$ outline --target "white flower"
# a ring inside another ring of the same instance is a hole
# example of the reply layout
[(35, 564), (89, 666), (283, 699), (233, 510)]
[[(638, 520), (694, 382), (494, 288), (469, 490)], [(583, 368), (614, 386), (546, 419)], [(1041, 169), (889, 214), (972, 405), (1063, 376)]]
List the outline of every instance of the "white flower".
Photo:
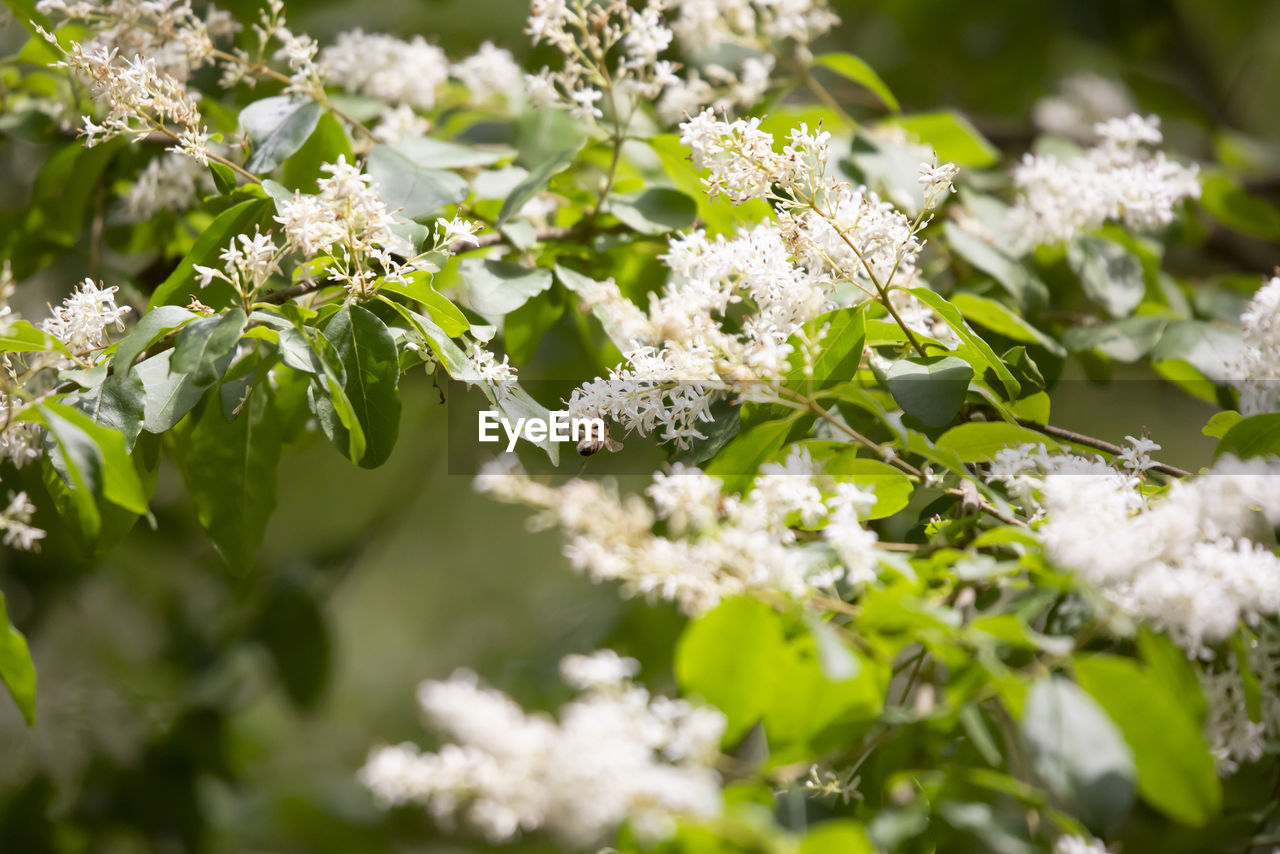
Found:
[(117, 306), (114, 298), (119, 287), (100, 288), (90, 279), (86, 278), (71, 295), (64, 299), (63, 304), (52, 309), (52, 315), (41, 324), (45, 330), (63, 342), (73, 354), (82, 355), (105, 347), (108, 342), (105, 332), (108, 327), (113, 326), (120, 331), (124, 330), (124, 315), (130, 311), (129, 306)]
[(1185, 167), (1167, 160), (1163, 152), (1151, 153), (1142, 146), (1158, 144), (1162, 139), (1157, 118), (1133, 115), (1100, 123), (1094, 129), (1100, 143), (1080, 156), (1063, 161), (1055, 157), (1026, 154), (1013, 176), (1020, 195), (1009, 215), (1011, 228), (1019, 235), (1024, 248), (1067, 241), (1083, 231), (1099, 227), (1108, 221), (1119, 221), (1132, 230), (1149, 231), (1165, 227), (1173, 221), (1173, 208), (1184, 198), (1199, 198), (1200, 191), (1196, 166)]
[(481, 228), (480, 224), (456, 216), (449, 221), (438, 217), (436, 224), (438, 230), (437, 243), (443, 251), (451, 251), (456, 246), (470, 244), (475, 247), (479, 243), (474, 235)]
[(196, 205), (202, 195), (212, 194), (215, 190), (211, 174), (207, 168), (192, 158), (174, 153), (167, 153), (149, 161), (124, 197), (125, 210), (134, 221), (146, 221), (161, 211), (184, 211)]
[(713, 769), (726, 719), (718, 711), (656, 696), (630, 681), (638, 664), (606, 650), (590, 656), (570, 656), (561, 664), (567, 680), (584, 692), (559, 710), (558, 720), (542, 714), (527, 714), (506, 695), (480, 686), (474, 674), (462, 670), (445, 682), (423, 682), (417, 696), (428, 721), (450, 739), (437, 753), (422, 753), (412, 744), (374, 749), (360, 774), (361, 781), (385, 804), (421, 803), (442, 823), (461, 815), (494, 843), (506, 842), (526, 832), (545, 831), (567, 846), (584, 847), (602, 842), (606, 834), (626, 820), (641, 839), (656, 840), (671, 834), (675, 817), (711, 818), (719, 813), (721, 801), (718, 777)]
[(417, 35), (407, 42), (389, 35), (365, 33), (357, 29), (340, 33), (333, 44), (323, 49), (319, 56), (319, 68), (328, 81), (351, 92), (424, 109), (434, 106), (438, 89), (449, 77), (449, 65), (442, 50)]
[(0, 532), (3, 532), (3, 545), (23, 551), (39, 551), (39, 541), (46, 536), (46, 531), (35, 527), (30, 524), (36, 509), (29, 499), (25, 491), (10, 495), (9, 504), (0, 515)]
[(521, 87), (522, 73), (511, 52), (494, 46), (492, 42), (485, 41), (475, 54), (452, 66), (449, 73), (465, 85), (475, 100), (480, 101), (495, 97), (506, 97)]
[(1241, 329), (1244, 347), (1235, 363), (1228, 366), (1233, 384), (1239, 393), (1239, 410), (1245, 417), (1280, 410), (1280, 277), (1272, 277), (1254, 294), (1241, 317)]

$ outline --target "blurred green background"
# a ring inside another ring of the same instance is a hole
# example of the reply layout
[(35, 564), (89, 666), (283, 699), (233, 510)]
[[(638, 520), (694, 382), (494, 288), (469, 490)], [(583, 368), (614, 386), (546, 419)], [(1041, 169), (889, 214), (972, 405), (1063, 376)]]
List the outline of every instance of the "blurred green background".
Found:
[[(154, 503), (158, 529), (141, 524), (104, 557), (85, 561), (66, 543), (50, 542), (39, 557), (5, 555), (0, 580), (13, 618), (31, 640), (40, 676), (40, 721), (28, 731), (8, 702), (0, 702), (0, 852), (362, 852), (482, 850), (474, 839), (438, 836), (421, 811), (378, 812), (354, 776), (371, 744), (409, 739), (431, 744), (418, 724), (413, 696), (416, 683), (467, 665), (527, 704), (550, 706), (562, 699), (554, 676), (558, 657), (618, 639), (624, 651), (660, 650), (671, 642), (681, 622), (669, 609), (627, 602), (569, 572), (556, 533), (530, 533), (525, 510), (495, 505), (473, 491), (469, 476), (448, 474), (445, 409), (427, 378), (406, 379), (401, 440), (391, 463), (373, 472), (354, 469), (319, 435), (288, 451), (280, 474), (280, 500), (257, 573), (230, 577), (199, 530), (176, 473), (164, 470)], [(1087, 71), (1123, 82), (1139, 108), (1162, 114), (1177, 151), (1204, 158), (1242, 157), (1258, 192), (1275, 192), (1280, 162), (1280, 3), (1243, 0), (1008, 0), (959, 4), (952, 0), (834, 3), (846, 23), (819, 47), (856, 52), (878, 69), (908, 111), (957, 106), (1013, 158), (1034, 138), (1033, 108), (1065, 76)], [(288, 6), (293, 26), (324, 41), (341, 28), (425, 35), (459, 58), (487, 39), (525, 56), (525, 4), (512, 0), (308, 2)], [(1065, 426), (1085, 426), (1113, 440), (1147, 425), (1187, 425), (1171, 440), (1170, 461), (1195, 468), (1207, 448), (1194, 436), (1206, 413), (1183, 395), (1142, 382), (1102, 392), (1075, 383), (1055, 408)], [(1262, 273), (1278, 261), (1272, 246), (1232, 237), (1217, 259), (1169, 259), (1172, 264), (1252, 266)], [(30, 179), (18, 166), (40, 154), (6, 138), (0, 196), (6, 206), (22, 205)], [(29, 314), (81, 276), (70, 259), (62, 281), (19, 297)], [(8, 51), (26, 36), (11, 20), (0, 33)], [(226, 4), (245, 20), (257, 4)], [(645, 674), (660, 689), (670, 678), (661, 672)]]

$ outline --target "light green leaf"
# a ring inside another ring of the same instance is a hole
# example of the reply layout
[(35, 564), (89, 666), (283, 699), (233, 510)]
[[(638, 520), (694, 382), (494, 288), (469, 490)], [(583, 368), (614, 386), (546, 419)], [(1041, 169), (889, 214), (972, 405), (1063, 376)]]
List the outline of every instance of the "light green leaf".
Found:
[(1137, 772), (1138, 794), (1150, 804), (1181, 823), (1193, 826), (1202, 826), (1220, 809), (1222, 792), (1214, 761), (1197, 720), (1188, 712), (1189, 706), (1181, 693), (1133, 660), (1109, 655), (1089, 655), (1075, 659), (1075, 672), (1080, 684), (1106, 712), (1119, 729), (1132, 752)]
[(1079, 278), (1085, 294), (1114, 317), (1127, 317), (1143, 300), (1146, 288), (1142, 263), (1118, 243), (1103, 238), (1081, 237), (1071, 242), (1067, 249), (1067, 261)]
[(1215, 451), (1215, 457), (1225, 454), (1230, 454), (1243, 458), (1273, 455), (1280, 453), (1280, 413), (1265, 413), (1241, 419), (1227, 430), (1220, 440)]
[[(853, 379), (861, 362), (865, 340), (864, 312), (860, 307), (839, 309), (826, 313), (803, 325), (788, 341), (795, 348), (789, 359), (788, 382), (805, 389), (811, 381), (816, 391)], [(813, 351), (811, 372), (806, 372), (805, 351)]]
[(458, 274), (463, 285), (466, 303), (471, 309), (492, 321), (517, 309), (533, 296), (548, 289), (553, 281), (551, 271), (543, 268), (531, 268), (511, 263), (477, 258), (467, 258), (459, 263)]
[(920, 141), (933, 147), (942, 161), (949, 161), (958, 165), (978, 169), (995, 165), (999, 160), (999, 151), (963, 116), (951, 110), (894, 117), (885, 122), (897, 126), (918, 137)]
[(1041, 782), (1091, 827), (1107, 828), (1118, 824), (1128, 812), (1133, 801), (1135, 772), (1133, 755), (1116, 726), (1096, 701), (1070, 681), (1056, 676), (1045, 676), (1036, 681), (1027, 694), (1020, 729), (1032, 766)]
[(663, 187), (652, 187), (633, 194), (611, 197), (607, 209), (622, 222), (636, 231), (645, 234), (662, 234), (686, 228), (692, 224), (697, 214), (697, 205), (694, 199), (677, 190)]
[(1058, 442), (1034, 430), (1004, 422), (970, 422), (950, 428), (936, 442), (937, 446), (954, 452), (965, 463), (990, 461), (997, 452), (1005, 448), (1015, 448), (1023, 444), (1044, 444), (1050, 452), (1059, 448)]
[(886, 373), (886, 383), (895, 400), (905, 412), (932, 426), (941, 426), (954, 418), (963, 402), (974, 373), (973, 368), (965, 360), (952, 356), (927, 359), (902, 359), (892, 364)]
[(25, 638), (10, 622), (3, 593), (0, 593), (0, 676), (28, 726), (34, 726), (36, 718), (36, 673)]
[(379, 286), (379, 290), (406, 296), (422, 304), (436, 324), (450, 337), (456, 337), (470, 329), (470, 323), (460, 309), (433, 288), (429, 273), (417, 272), (409, 275), (404, 283), (389, 281), (385, 281)]
[(718, 707), (728, 719), (723, 742), (733, 744), (759, 719), (771, 702), (777, 668), (785, 662), (787, 654), (781, 621), (771, 608), (755, 600), (735, 598), (720, 603), (717, 607), (690, 623), (682, 635), (676, 649), (674, 667), (677, 680), (684, 693), (699, 696)]
[[(91, 493), (98, 492), (107, 500), (133, 513), (146, 514), (148, 498), (126, 447), (125, 438), (118, 432), (95, 422), (87, 415), (62, 403), (46, 402), (35, 407), (42, 421), (55, 436), (60, 449), (65, 444), (82, 446), (86, 439), (94, 450), (88, 455), (92, 460), (87, 467), (89, 475), (85, 482)], [(68, 484), (79, 489), (79, 484), (72, 481)]]
[(273, 96), (251, 103), (240, 112), (239, 125), (248, 136), (252, 150), (245, 167), (247, 171), (258, 174), (272, 171), (302, 147), (315, 129), (322, 113), (322, 107), (311, 98), (292, 96)]
[(452, 172), (425, 168), (389, 146), (377, 145), (371, 150), (366, 169), (388, 209), (412, 220), (418, 220), (465, 200), (470, 190), (465, 180)]
[(852, 54), (843, 52), (833, 52), (820, 55), (814, 58), (813, 65), (827, 68), (844, 78), (860, 85), (872, 92), (893, 112), (901, 110), (898, 101), (889, 88), (874, 70), (862, 59)]
[(52, 335), (24, 320), (18, 320), (3, 325), (0, 331), (0, 352), (33, 352), (56, 351), (66, 354), (70, 353), (63, 343)]
[(1016, 399), (1021, 387), (1016, 379), (988, 344), (970, 328), (958, 310), (946, 300), (927, 288), (916, 288), (909, 290), (916, 298), (930, 307), (942, 318), (961, 340), (986, 367), (990, 367), (1003, 384), (1006, 393), (1010, 399)]
[(952, 294), (950, 301), (967, 320), (1013, 340), (1040, 346), (1056, 356), (1066, 356), (1066, 349), (1053, 338), (1037, 329), (1016, 312), (998, 301), (966, 292)]

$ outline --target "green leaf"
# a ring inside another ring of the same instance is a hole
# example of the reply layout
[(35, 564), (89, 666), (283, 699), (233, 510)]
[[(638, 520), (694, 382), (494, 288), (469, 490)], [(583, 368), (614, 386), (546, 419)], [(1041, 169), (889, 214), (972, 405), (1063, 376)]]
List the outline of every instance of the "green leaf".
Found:
[(1033, 768), (1040, 781), (1090, 827), (1104, 829), (1117, 825), (1128, 812), (1134, 797), (1134, 763), (1132, 753), (1115, 725), (1095, 700), (1070, 681), (1056, 676), (1045, 676), (1036, 681), (1027, 693), (1020, 730)]
[(224, 358), (234, 350), (243, 332), (247, 319), (243, 310), (237, 307), (223, 314), (200, 318), (187, 324), (178, 337), (170, 364), (170, 372), (190, 375), (194, 384), (207, 387), (217, 380), (221, 374), (220, 365), (225, 369)]
[(28, 726), (34, 726), (36, 718), (36, 673), (25, 638), (10, 622), (3, 593), (0, 591), (0, 676)]
[(874, 854), (875, 849), (871, 844), (861, 824), (848, 818), (824, 821), (810, 828), (800, 841), (799, 854)]
[(1103, 238), (1081, 237), (1071, 242), (1067, 249), (1067, 261), (1079, 278), (1085, 294), (1114, 317), (1127, 317), (1142, 302), (1146, 290), (1143, 267), (1139, 260), (1118, 243)]
[(286, 580), (276, 584), (269, 594), (259, 618), (256, 633), (271, 655), (281, 686), (292, 705), (301, 712), (313, 710), (323, 696), (331, 672), (332, 646), (330, 635), (320, 603), (313, 593), (298, 583)]
[(327, 176), (322, 170), (323, 165), (335, 163), (342, 156), (348, 164), (355, 161), (352, 147), (342, 123), (329, 111), (325, 111), (319, 118), (315, 127), (303, 145), (283, 162), (281, 178), (282, 184), (289, 189), (300, 189), (305, 192), (315, 187), (318, 180)]
[[(800, 383), (804, 388), (811, 380), (815, 389), (820, 390), (853, 379), (861, 362), (865, 340), (864, 310), (855, 307), (840, 309), (826, 313), (803, 325), (788, 341), (796, 349), (789, 358), (791, 367), (787, 374), (788, 383)], [(807, 349), (816, 351), (812, 358), (811, 374), (806, 375), (805, 354)]]
[(4, 325), (0, 332), (0, 352), (34, 352), (57, 351), (65, 354), (69, 352), (63, 343), (52, 335), (24, 320), (17, 320)]
[(470, 324), (463, 312), (449, 300), (443, 296), (432, 286), (430, 273), (416, 272), (409, 275), (404, 283), (389, 281), (385, 281), (379, 286), (379, 290), (406, 296), (422, 304), (436, 324), (450, 337), (456, 337), (469, 330)]
[(1243, 419), (1242, 415), (1234, 410), (1215, 413), (1201, 430), (1202, 435), (1214, 438), (1220, 439), (1233, 427)]
[(458, 274), (463, 286), (466, 303), (471, 309), (492, 321), (517, 309), (533, 296), (547, 290), (553, 281), (551, 271), (543, 268), (531, 268), (506, 262), (477, 258), (466, 258), (459, 263)]
[(545, 292), (532, 298), (519, 308), (503, 317), (503, 345), (514, 362), (524, 364), (532, 361), (552, 325), (564, 314), (566, 307), (565, 302), (556, 298), (553, 292)]
[(1137, 772), (1138, 794), (1150, 804), (1181, 823), (1196, 826), (1204, 825), (1220, 809), (1222, 792), (1214, 761), (1197, 720), (1190, 714), (1181, 694), (1133, 660), (1109, 655), (1092, 655), (1076, 658), (1075, 671), (1080, 684), (1106, 712), (1119, 729), (1132, 752)]
[(709, 234), (732, 234), (741, 225), (764, 220), (773, 213), (767, 203), (760, 199), (754, 199), (736, 206), (723, 195), (713, 200), (707, 195), (701, 172), (694, 167), (690, 160), (689, 151), (680, 141), (677, 134), (663, 134), (648, 139), (649, 144), (662, 163), (663, 169), (677, 189), (695, 200), (699, 217), (706, 225)]
[(824, 672), (813, 636), (801, 636), (787, 646), (778, 663), (774, 685), (763, 713), (764, 728), (771, 747), (789, 760), (790, 755), (784, 751), (788, 745), (802, 749), (826, 728), (836, 722), (868, 722), (876, 719), (882, 710), (884, 697), (879, 670), (871, 661), (858, 660), (857, 673), (847, 678), (833, 681)]
[(952, 294), (950, 301), (967, 320), (1010, 339), (1042, 347), (1054, 355), (1061, 357), (1066, 355), (1066, 350), (1058, 341), (1033, 326), (1017, 313), (999, 301), (965, 292)]
[(566, 289), (573, 293), (583, 297), (583, 301), (591, 303), (591, 313), (600, 323), (608, 339), (621, 351), (631, 346), (634, 332), (618, 320), (618, 313), (611, 310), (608, 302), (602, 300), (589, 298), (601, 284), (599, 281), (569, 268), (557, 264), (554, 269), (555, 276)]
[[(103, 498), (133, 513), (146, 514), (148, 497), (127, 450), (124, 436), (115, 430), (96, 423), (84, 413), (62, 403), (46, 402), (35, 407), (43, 422), (56, 436), (60, 449), (65, 441), (79, 445), (86, 439), (92, 445), (94, 461), (87, 467), (97, 483), (87, 482), (91, 492), (100, 492)], [(75, 432), (83, 435), (70, 438)]]
[(816, 56), (813, 61), (813, 65), (827, 68), (844, 78), (860, 85), (873, 93), (893, 112), (901, 110), (898, 101), (889, 88), (874, 70), (862, 59), (852, 54), (844, 52), (833, 52)]
[(1280, 413), (1265, 413), (1244, 418), (1235, 423), (1221, 438), (1215, 450), (1215, 458), (1224, 454), (1231, 454), (1243, 458), (1272, 455), (1280, 453)]
[(762, 463), (771, 458), (782, 446), (791, 430), (793, 418), (767, 421), (740, 433), (725, 445), (706, 468), (706, 473), (721, 477), (727, 491), (745, 491)]
[(932, 308), (971, 350), (981, 363), (993, 370), (1002, 383), (1009, 398), (1016, 399), (1021, 388), (1020, 384), (984, 339), (974, 333), (957, 309), (942, 297), (927, 288), (914, 288), (909, 291), (919, 300)]
[(399, 377), (398, 354), (394, 340), (386, 326), (376, 315), (357, 305), (347, 305), (335, 314), (323, 330), (323, 336), (331, 344), (346, 374), (342, 387), (365, 437), (365, 450), (357, 461), (361, 467), (373, 469), (388, 460), (398, 435), (401, 403), (397, 387)]
[(867, 520), (883, 518), (894, 514), (906, 507), (914, 492), (914, 484), (902, 471), (880, 460), (857, 456), (857, 450), (842, 443), (831, 443), (837, 451), (829, 457), (815, 449), (816, 445), (828, 443), (811, 440), (802, 444), (810, 448), (815, 463), (821, 462), (822, 471), (838, 480), (852, 483), (875, 494), (876, 503), (863, 518)]
[(246, 170), (256, 174), (270, 172), (301, 148), (315, 129), (323, 111), (320, 105), (311, 98), (292, 96), (273, 96), (248, 104), (239, 114), (239, 124), (249, 138), (252, 152), (245, 166)]
[(963, 402), (974, 373), (973, 368), (965, 360), (952, 356), (946, 356), (922, 360), (902, 359), (892, 364), (886, 373), (886, 383), (895, 400), (904, 411), (930, 426), (940, 426), (952, 421)]
[(111, 363), (115, 372), (123, 374), (128, 374), (138, 356), (174, 329), (178, 328), (198, 317), (194, 312), (176, 305), (160, 305), (145, 313), (134, 328), (118, 344)]
[(608, 211), (635, 231), (646, 234), (662, 234), (686, 228), (694, 222), (697, 212), (697, 205), (694, 199), (679, 190), (662, 187), (652, 187), (633, 194), (612, 197), (608, 203)]
[(1266, 201), (1250, 195), (1233, 179), (1222, 173), (1214, 173), (1202, 177), (1200, 204), (1212, 217), (1233, 230), (1269, 241), (1280, 241), (1280, 210)]
[(918, 137), (922, 143), (932, 146), (941, 160), (976, 169), (986, 168), (999, 162), (999, 151), (963, 116), (953, 111), (940, 111), (895, 117), (886, 121), (887, 124), (895, 125)]
[(234, 420), (228, 422), (214, 400), (204, 407), (197, 420), (174, 437), (178, 462), (201, 524), (208, 533), (219, 553), (232, 569), (242, 571), (251, 567), (276, 504), (276, 475), (282, 447), (282, 432), (276, 415), (269, 383), (262, 377), (250, 387), (248, 399)]
[(970, 422), (950, 428), (936, 441), (937, 446), (954, 452), (965, 463), (991, 461), (997, 452), (1005, 448), (1015, 448), (1023, 444), (1043, 444), (1052, 452), (1060, 447), (1054, 440), (1037, 431), (1004, 422)]
[(217, 192), (222, 195), (230, 195), (238, 186), (236, 174), (230, 167), (222, 163), (210, 160), (208, 164)]
[(515, 187), (502, 205), (496, 224), (502, 225), (519, 212), (526, 204), (545, 190), (554, 176), (567, 169), (572, 163), (581, 149), (583, 142), (579, 141), (573, 146), (563, 150), (530, 170), (529, 175)]
[(733, 744), (759, 719), (771, 702), (774, 690), (773, 677), (778, 667), (785, 662), (787, 654), (781, 620), (770, 607), (752, 599), (734, 598), (720, 603), (717, 607), (690, 623), (682, 635), (676, 648), (674, 666), (676, 678), (684, 693), (700, 696), (720, 709), (728, 719), (723, 742)]
[(985, 240), (961, 228), (955, 222), (949, 221), (943, 224), (943, 232), (947, 244), (952, 250), (976, 269), (989, 275), (1007, 291), (1024, 310), (1041, 308), (1048, 300), (1048, 287), (1019, 261)]
[(186, 304), (192, 294), (199, 294), (202, 301), (216, 308), (233, 305), (237, 297), (229, 284), (214, 281), (208, 288), (200, 289), (194, 265), (221, 267), (218, 257), (236, 234), (253, 232), (255, 224), (269, 222), (274, 211), (274, 204), (271, 199), (255, 198), (240, 203), (222, 212), (203, 232), (175, 269), (156, 289), (149, 302), (148, 309), (167, 304)]
[(73, 403), (76, 408), (90, 417), (95, 423), (120, 433), (124, 438), (127, 451), (131, 452), (143, 425), (145, 413), (145, 387), (140, 377), (135, 373), (125, 374), (113, 374), (97, 386), (78, 395)]
[(1062, 341), (1071, 352), (1095, 350), (1117, 361), (1129, 363), (1138, 361), (1157, 345), (1169, 321), (1167, 317), (1155, 315), (1143, 315), (1091, 326), (1078, 326), (1067, 330)]
[(398, 150), (412, 161), (424, 167), (435, 169), (462, 169), (492, 165), (515, 155), (515, 150), (508, 148), (481, 148), (452, 141), (410, 134), (406, 134), (397, 145)]
[[(143, 429), (151, 433), (163, 433), (175, 426), (182, 418), (195, 407), (208, 387), (196, 384), (190, 375), (170, 371), (170, 362), (174, 352), (171, 348), (140, 362), (134, 369), (134, 373), (142, 382), (144, 390), (144, 414)], [(233, 354), (228, 352), (218, 370), (224, 371)]]
[(464, 201), (469, 193), (469, 186), (463, 178), (451, 172), (426, 168), (417, 164), (396, 150), (386, 145), (376, 145), (370, 153), (366, 169), (389, 211), (399, 213), (408, 219), (417, 220), (439, 212), (446, 207)]

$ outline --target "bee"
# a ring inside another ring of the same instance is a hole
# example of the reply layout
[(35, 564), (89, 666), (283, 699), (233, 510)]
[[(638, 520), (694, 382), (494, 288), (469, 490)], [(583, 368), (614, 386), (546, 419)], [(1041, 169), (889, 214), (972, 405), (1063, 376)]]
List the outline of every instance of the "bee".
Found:
[(576, 448), (579, 455), (585, 458), (590, 457), (597, 453), (603, 448), (615, 453), (623, 448), (623, 444), (613, 438), (607, 431), (602, 438), (588, 435), (578, 442)]

